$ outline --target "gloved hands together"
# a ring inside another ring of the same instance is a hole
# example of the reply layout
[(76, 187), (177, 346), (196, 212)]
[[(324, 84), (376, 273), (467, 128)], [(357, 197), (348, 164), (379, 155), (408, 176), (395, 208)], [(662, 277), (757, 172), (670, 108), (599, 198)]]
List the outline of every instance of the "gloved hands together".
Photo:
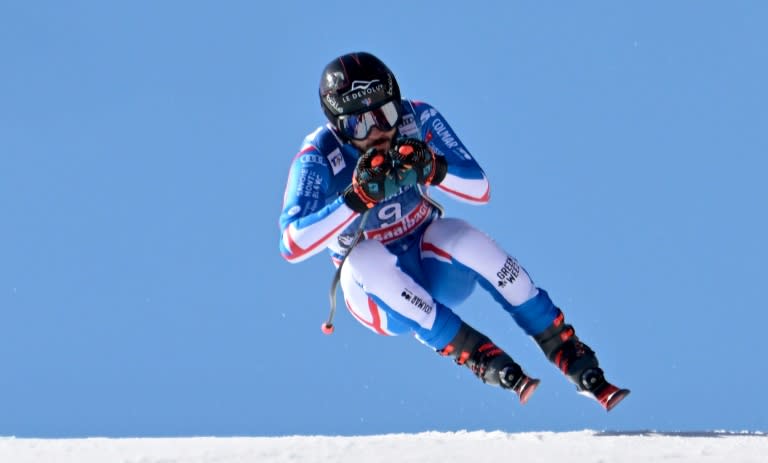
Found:
[(401, 187), (417, 184), (428, 185), (435, 185), (444, 179), (447, 169), (447, 164), (442, 156), (436, 156), (423, 141), (417, 139), (410, 138), (399, 141), (385, 154), (378, 152), (374, 149), (369, 150), (358, 159), (352, 183), (344, 193), (344, 201), (349, 207), (358, 212), (362, 212), (370, 208), (383, 199), (397, 193)]

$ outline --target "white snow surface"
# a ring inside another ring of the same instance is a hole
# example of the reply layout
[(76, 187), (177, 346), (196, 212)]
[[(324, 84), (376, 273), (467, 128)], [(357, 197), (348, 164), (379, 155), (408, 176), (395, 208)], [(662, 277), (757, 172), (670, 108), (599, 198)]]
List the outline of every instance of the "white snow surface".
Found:
[(565, 462), (569, 463), (592, 462), (616, 463), (683, 462), (768, 463), (768, 435), (761, 433), (708, 432), (704, 433), (600, 432), (586, 430), (575, 432), (541, 432), (515, 433), (475, 431), (449, 432), (432, 432), (349, 437), (335, 436), (235, 437), (37, 439), (7, 437), (0, 439), (0, 462), (7, 463), (266, 463), (276, 462), (397, 463), (404, 462), (435, 463)]

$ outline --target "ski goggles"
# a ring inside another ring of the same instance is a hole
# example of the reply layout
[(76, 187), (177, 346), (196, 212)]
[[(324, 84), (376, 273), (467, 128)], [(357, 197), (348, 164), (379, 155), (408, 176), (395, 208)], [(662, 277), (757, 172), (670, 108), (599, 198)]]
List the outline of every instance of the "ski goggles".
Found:
[(399, 102), (390, 101), (372, 110), (358, 114), (346, 115), (339, 116), (337, 120), (337, 127), (342, 134), (349, 138), (357, 140), (365, 140), (374, 126), (383, 131), (389, 131), (398, 125), (401, 117), (401, 112)]

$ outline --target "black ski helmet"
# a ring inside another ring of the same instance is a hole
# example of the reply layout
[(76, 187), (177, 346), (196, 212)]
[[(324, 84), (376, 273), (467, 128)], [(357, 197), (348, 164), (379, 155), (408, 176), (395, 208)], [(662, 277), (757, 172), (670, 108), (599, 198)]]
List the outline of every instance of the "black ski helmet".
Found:
[(319, 87), (319, 94), (323, 111), (330, 122), (337, 128), (338, 116), (361, 113), (373, 109), (393, 100), (399, 106), (401, 97), (399, 87), (394, 75), (388, 67), (379, 59), (370, 53), (362, 52), (356, 52), (343, 55), (330, 62), (323, 70)]

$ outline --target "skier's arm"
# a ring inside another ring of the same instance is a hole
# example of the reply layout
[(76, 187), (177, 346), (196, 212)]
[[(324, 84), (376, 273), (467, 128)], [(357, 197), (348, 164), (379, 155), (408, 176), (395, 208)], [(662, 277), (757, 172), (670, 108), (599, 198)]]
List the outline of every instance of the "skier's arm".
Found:
[(441, 190), (457, 199), (474, 204), (486, 204), (490, 198), (490, 188), (487, 176), (439, 112), (428, 104), (420, 102), (413, 102), (416, 113), (416, 118), (420, 123), (422, 138), (438, 156), (443, 156), (447, 166), (447, 172), (445, 178), (436, 186)]
[(280, 248), (282, 256), (289, 262), (299, 262), (323, 250), (358, 214), (345, 204), (342, 196), (334, 197), (337, 193), (329, 191), (331, 174), (325, 157), (310, 146), (301, 151), (292, 164), (288, 179), (279, 223), (281, 232)]

